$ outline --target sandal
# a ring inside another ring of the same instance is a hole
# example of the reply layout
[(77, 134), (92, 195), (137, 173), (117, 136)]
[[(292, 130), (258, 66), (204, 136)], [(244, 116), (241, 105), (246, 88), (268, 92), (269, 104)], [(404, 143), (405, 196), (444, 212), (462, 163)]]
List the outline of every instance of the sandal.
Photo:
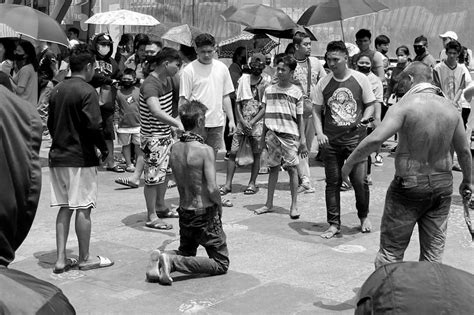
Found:
[(159, 219), (160, 218), (179, 218), (179, 216), (178, 212), (170, 210), (168, 207), (167, 209), (166, 209), (162, 211), (155, 211)]
[(256, 188), (258, 187), (253, 186), (249, 186), (245, 189), (244, 194), (247, 195), (252, 195), (256, 194), (258, 189)]
[(225, 187), (226, 186), (221, 186), (219, 189), (220, 195), (223, 196), (224, 196), (232, 192), (232, 190)]
[(122, 166), (116, 165), (112, 167), (106, 167), (106, 171), (110, 171), (118, 173), (122, 173), (126, 171), (121, 167)]
[(138, 188), (139, 186), (139, 185), (133, 182), (128, 178), (119, 178), (115, 180), (115, 183), (119, 184), (132, 188)]
[(133, 173), (135, 170), (135, 166), (133, 165), (128, 165), (125, 170), (128, 172)]
[(149, 222), (146, 222), (145, 226), (149, 228), (160, 230), (169, 230), (173, 228), (173, 226), (159, 219), (154, 220)]
[(262, 206), (264, 207), (258, 208), (254, 210), (253, 211), (255, 215), (259, 215), (267, 213), (273, 212), (273, 209), (271, 208), (266, 207), (268, 206)]
[(233, 203), (229, 200), (227, 199), (223, 200), (222, 201), (222, 206), (227, 207), (233, 207)]
[(73, 268), (77, 267), (78, 263), (78, 260), (74, 258), (67, 258), (66, 261), (66, 265), (62, 268), (58, 268), (54, 267), (53, 272), (53, 273), (58, 274), (60, 274), (68, 271)]

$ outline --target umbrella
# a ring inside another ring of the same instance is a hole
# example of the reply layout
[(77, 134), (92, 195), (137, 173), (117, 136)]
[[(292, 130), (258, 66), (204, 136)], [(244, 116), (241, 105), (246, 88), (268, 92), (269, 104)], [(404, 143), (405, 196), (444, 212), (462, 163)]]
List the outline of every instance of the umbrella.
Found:
[(163, 34), (161, 38), (180, 44), (187, 46), (192, 46), (195, 38), (199, 35), (203, 33), (202, 31), (195, 27), (189, 26), (188, 24), (184, 24), (175, 27), (171, 27), (165, 34)]
[(266, 34), (279, 38), (292, 39), (295, 33), (300, 32), (307, 33), (312, 41), (317, 41), (317, 40), (314, 34), (306, 27), (300, 25), (296, 25), (294, 28), (283, 30), (273, 30), (263, 29), (248, 27), (243, 30), (254, 34)]
[(37, 40), (46, 41), (66, 46), (69, 46), (68, 38), (58, 22), (49, 16), (39, 11), (27, 6), (8, 4), (0, 4), (0, 23), (6, 24), (19, 34), (27, 36)]
[(267, 54), (277, 46), (280, 44), (266, 35), (254, 34), (245, 31), (240, 34), (231, 38), (224, 40), (217, 45), (220, 47), (218, 54), (220, 58), (231, 58), (236, 49), (241, 46), (246, 48), (248, 54), (252, 54), (256, 52), (260, 52), (264, 54)]
[(222, 12), (221, 17), (227, 22), (232, 22), (258, 29), (262, 29), (280, 31), (292, 29), (297, 27), (296, 23), (283, 11), (266, 5), (245, 5), (239, 8), (232, 6)]
[(11, 27), (5, 24), (1, 23), (0, 24), (0, 38), (7, 38), (14, 37), (18, 37), (18, 33), (14, 31)]
[(376, 0), (331, 0), (326, 2), (311, 6), (305, 11), (298, 21), (297, 24), (308, 26), (336, 21), (340, 21), (342, 31), (343, 39), (344, 41), (344, 34), (342, 21), (349, 18), (365, 15), (389, 9), (389, 8)]
[(128, 10), (115, 10), (112, 11), (97, 13), (85, 21), (85, 23), (90, 24), (115, 25), (119, 25), (126, 26), (124, 25), (137, 26), (153, 26), (161, 23), (151, 15), (144, 14)]
[(52, 284), (34, 277), (26, 273), (16, 270), (0, 266), (0, 292), (3, 292), (0, 296), (0, 314), (75, 314), (75, 310), (61, 290)]

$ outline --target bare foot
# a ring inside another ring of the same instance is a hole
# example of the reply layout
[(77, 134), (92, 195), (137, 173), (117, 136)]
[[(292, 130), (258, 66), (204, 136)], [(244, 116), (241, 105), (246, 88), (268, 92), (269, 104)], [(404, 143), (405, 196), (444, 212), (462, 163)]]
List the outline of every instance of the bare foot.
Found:
[(273, 211), (272, 207), (267, 207), (266, 205), (260, 208), (258, 208), (253, 211), (255, 213), (253, 214), (259, 215), (271, 212)]
[(360, 220), (361, 222), (361, 232), (364, 233), (370, 233), (372, 228), (370, 220), (368, 218), (364, 218)]
[(171, 269), (170, 258), (168, 254), (162, 253), (159, 257), (159, 265), (160, 265), (159, 269), (161, 274), (160, 275), (159, 280), (160, 284), (165, 285), (171, 285), (173, 281), (173, 280), (170, 275)]
[(150, 258), (150, 262), (147, 268), (146, 273), (146, 277), (147, 281), (151, 282), (155, 282), (159, 281), (160, 274), (159, 267), (159, 259), (161, 254), (160, 250), (156, 249), (151, 253)]
[(300, 215), (300, 214), (297, 208), (293, 208), (295, 209), (290, 209), (290, 218), (295, 220), (298, 219), (299, 219)]
[(335, 236), (335, 235), (340, 233), (340, 228), (335, 225), (330, 225), (328, 229), (320, 235), (322, 238), (329, 239)]

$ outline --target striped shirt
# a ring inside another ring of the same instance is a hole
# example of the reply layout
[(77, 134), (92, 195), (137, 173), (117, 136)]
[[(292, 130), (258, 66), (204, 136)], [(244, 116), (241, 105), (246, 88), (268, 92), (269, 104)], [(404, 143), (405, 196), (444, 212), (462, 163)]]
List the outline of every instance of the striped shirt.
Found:
[(303, 115), (303, 91), (297, 86), (292, 84), (289, 88), (280, 88), (277, 83), (266, 88), (262, 101), (262, 103), (266, 104), (265, 109), (264, 123), (267, 129), (277, 132), (290, 134), (298, 137), (300, 136), (297, 122), (297, 115)]
[(171, 129), (169, 125), (161, 122), (156, 118), (152, 114), (146, 101), (151, 97), (157, 97), (160, 104), (161, 110), (171, 116), (172, 112), (172, 106), (173, 92), (171, 78), (167, 78), (166, 82), (163, 82), (154, 76), (150, 74), (143, 83), (140, 89), (139, 105), (140, 119), (140, 135), (143, 137), (166, 137), (171, 135)]

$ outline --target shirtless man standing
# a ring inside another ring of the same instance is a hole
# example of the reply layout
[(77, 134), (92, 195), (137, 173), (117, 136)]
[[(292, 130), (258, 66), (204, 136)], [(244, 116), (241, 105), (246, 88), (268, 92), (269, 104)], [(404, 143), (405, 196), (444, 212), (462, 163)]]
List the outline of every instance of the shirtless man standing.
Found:
[[(170, 275), (171, 272), (176, 271), (189, 274), (204, 274), (215, 275), (224, 274), (228, 271), (229, 261), (226, 240), (226, 236), (223, 230), (221, 220), (222, 212), (221, 197), (216, 181), (215, 160), (213, 148), (205, 144), (202, 136), (205, 131), (205, 116), (207, 107), (198, 101), (190, 101), (180, 106), (179, 115), (185, 130), (179, 141), (172, 146), (170, 155), (171, 167), (175, 176), (180, 198), (179, 216), (180, 234), (180, 245), (178, 250), (162, 253), (158, 250), (154, 250), (151, 255), (151, 262), (146, 272), (147, 280), (151, 282), (157, 281), (165, 285), (170, 285), (173, 280)], [(205, 248), (209, 257), (195, 257), (199, 244)]]
[(420, 246), (419, 261), (441, 262), (447, 231), (447, 223), (453, 189), (453, 177), (451, 172), (453, 161), (451, 146), (456, 151), (463, 174), (463, 179), (459, 187), (460, 194), (464, 195), (467, 191), (471, 191), (471, 153), (465, 134), (462, 118), (451, 101), (438, 95), (440, 89), (428, 83), (432, 81), (432, 72), (430, 67), (420, 62), (414, 62), (401, 73), (401, 79), (412, 83), (412, 87), (400, 101), (389, 109), (384, 119), (377, 129), (363, 140), (348, 158), (342, 169), (343, 180), (347, 182), (349, 173), (354, 165), (364, 159), (387, 139), (398, 132), (399, 142), (395, 159), (395, 176), (387, 192), (384, 211), (381, 224), (381, 233), (380, 248), (375, 261), (376, 268), (388, 263), (402, 261), (416, 222), (418, 222)]

